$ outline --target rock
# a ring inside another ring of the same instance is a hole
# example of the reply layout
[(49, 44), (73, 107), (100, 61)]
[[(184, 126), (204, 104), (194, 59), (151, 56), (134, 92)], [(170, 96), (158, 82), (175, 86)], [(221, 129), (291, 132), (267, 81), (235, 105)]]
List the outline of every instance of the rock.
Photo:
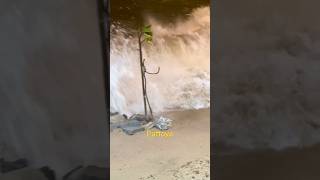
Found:
[(110, 116), (110, 129), (111, 131), (117, 128), (120, 128), (121, 124), (122, 125), (128, 121), (125, 116), (118, 114), (116, 115)]
[(110, 112), (110, 116), (113, 116), (119, 114), (118, 112)]
[(110, 129), (111, 131), (115, 129), (120, 128), (120, 126), (126, 123), (126, 121), (128, 121), (126, 116), (124, 115), (117, 114), (113, 116), (110, 116)]
[(119, 128), (121, 124), (117, 123), (114, 123), (110, 124), (110, 131), (114, 131), (112, 130)]
[(142, 126), (146, 129), (152, 129), (154, 127), (155, 123), (156, 122), (149, 122), (145, 124)]
[(119, 128), (123, 130), (126, 134), (131, 135), (132, 135), (138, 132), (146, 130), (145, 129), (145, 127), (143, 125), (147, 123), (147, 121), (144, 115), (138, 114), (136, 114), (127, 119), (125, 115), (124, 115), (116, 114), (118, 115), (110, 116), (110, 129), (111, 131), (117, 128)]
[(131, 120), (135, 120), (143, 122), (149, 121), (144, 117), (146, 116), (139, 114), (135, 114), (133, 115), (128, 119)]
[(122, 122), (127, 120), (125, 117), (125, 116), (118, 114), (116, 115), (110, 116), (110, 123), (117, 123)]
[(128, 120), (126, 123), (121, 125), (120, 127), (123, 131), (129, 135), (132, 135), (138, 132), (143, 131), (146, 129), (143, 126), (143, 122), (136, 120)]
[(129, 135), (132, 135), (138, 132), (144, 131), (145, 129), (146, 128), (139, 126), (141, 127), (130, 127), (122, 128), (125, 133)]

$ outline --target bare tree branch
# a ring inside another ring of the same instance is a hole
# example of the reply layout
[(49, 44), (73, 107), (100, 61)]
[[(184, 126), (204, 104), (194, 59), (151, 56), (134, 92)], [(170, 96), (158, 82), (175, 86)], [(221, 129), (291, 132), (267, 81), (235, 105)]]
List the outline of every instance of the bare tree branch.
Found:
[(160, 72), (160, 68), (159, 66), (157, 72), (153, 72), (151, 73), (145, 70), (145, 73), (150, 74), (158, 74)]

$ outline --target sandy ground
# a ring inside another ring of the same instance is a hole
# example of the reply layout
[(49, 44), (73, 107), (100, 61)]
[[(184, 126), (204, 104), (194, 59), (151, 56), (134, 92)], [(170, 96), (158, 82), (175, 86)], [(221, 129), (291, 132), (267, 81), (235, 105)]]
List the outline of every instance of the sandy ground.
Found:
[(173, 120), (173, 126), (169, 131), (173, 132), (173, 136), (168, 138), (147, 136), (147, 132), (141, 132), (131, 136), (125, 134), (119, 129), (112, 131), (110, 139), (111, 146), (110, 161), (110, 166), (111, 180), (179, 180), (210, 180), (210, 113), (209, 109), (204, 109), (202, 110), (183, 111), (177, 112), (170, 112), (164, 116)]

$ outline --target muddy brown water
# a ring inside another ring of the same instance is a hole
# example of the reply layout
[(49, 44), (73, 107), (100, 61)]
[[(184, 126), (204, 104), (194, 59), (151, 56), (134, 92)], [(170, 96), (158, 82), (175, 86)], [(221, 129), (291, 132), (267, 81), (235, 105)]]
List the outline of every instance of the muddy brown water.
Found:
[(150, 0), (146, 1), (142, 0), (110, 0), (110, 11), (111, 19), (112, 23), (118, 22), (125, 26), (135, 27), (144, 21), (147, 16), (150, 15), (157, 18), (157, 20), (168, 23), (171, 23), (177, 20), (177, 18), (181, 18), (185, 17), (192, 12), (195, 8), (206, 6), (209, 6), (211, 0), (193, 0), (189, 1), (183, 0)]

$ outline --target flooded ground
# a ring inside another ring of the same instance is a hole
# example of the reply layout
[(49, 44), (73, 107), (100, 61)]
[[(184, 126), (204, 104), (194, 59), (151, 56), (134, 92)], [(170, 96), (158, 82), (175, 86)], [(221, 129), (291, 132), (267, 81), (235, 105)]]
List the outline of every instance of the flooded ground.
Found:
[(115, 130), (111, 132), (110, 143), (110, 165), (111, 179), (116, 180), (122, 180), (126, 179), (139, 180), (190, 180), (194, 179), (199, 180), (210, 180), (210, 114), (209, 109), (201, 109), (203, 110), (179, 111), (167, 113), (164, 115), (173, 120), (173, 128), (168, 130), (174, 134), (170, 137), (157, 137), (147, 136), (147, 132), (141, 132), (131, 136), (126, 135), (124, 132)]

